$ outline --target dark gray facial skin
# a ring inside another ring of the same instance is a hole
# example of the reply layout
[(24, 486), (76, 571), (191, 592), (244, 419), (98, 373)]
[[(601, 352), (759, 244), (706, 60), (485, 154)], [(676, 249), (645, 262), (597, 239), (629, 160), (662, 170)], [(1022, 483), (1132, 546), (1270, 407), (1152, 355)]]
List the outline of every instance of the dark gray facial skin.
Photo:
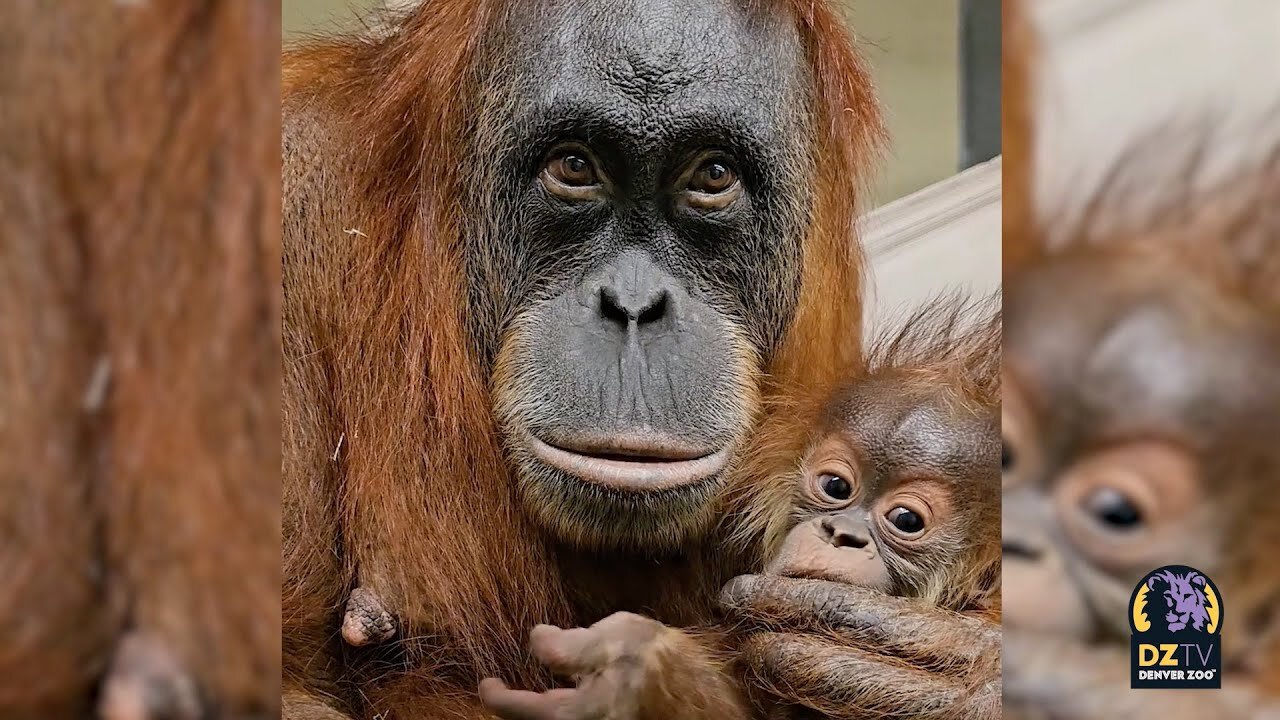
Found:
[[(471, 151), (478, 176), (467, 191), (475, 212), (467, 233), (473, 331), (496, 370), (494, 389), (499, 416), (525, 490), (546, 520), (577, 540), (658, 533), (676, 536), (709, 502), (747, 429), (755, 398), (755, 375), (776, 351), (794, 312), (800, 288), (803, 237), (809, 216), (812, 131), (807, 64), (795, 25), (784, 17), (753, 18), (731, 0), (621, 1), (565, 0), (511, 12), (488, 55)], [(567, 143), (588, 153), (600, 182), (590, 196), (568, 198), (551, 190), (540, 176), (549, 153)], [(737, 198), (723, 207), (708, 208), (689, 201), (689, 176), (705, 162), (720, 162), (738, 176)]]

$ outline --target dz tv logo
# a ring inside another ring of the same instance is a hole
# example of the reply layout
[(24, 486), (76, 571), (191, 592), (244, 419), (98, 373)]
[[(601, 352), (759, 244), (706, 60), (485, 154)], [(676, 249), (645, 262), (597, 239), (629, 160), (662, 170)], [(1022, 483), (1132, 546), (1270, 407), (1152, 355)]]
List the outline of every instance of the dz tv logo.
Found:
[(1223, 612), (1221, 596), (1215, 584), (1201, 572), (1186, 566), (1172, 565), (1159, 568), (1147, 574), (1134, 590), (1130, 600), (1131, 652), (1131, 688), (1221, 688), (1221, 629)]

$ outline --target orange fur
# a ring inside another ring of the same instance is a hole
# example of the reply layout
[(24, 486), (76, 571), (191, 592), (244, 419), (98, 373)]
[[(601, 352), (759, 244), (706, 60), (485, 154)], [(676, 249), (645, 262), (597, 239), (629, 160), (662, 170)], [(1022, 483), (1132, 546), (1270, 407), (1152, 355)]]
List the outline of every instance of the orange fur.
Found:
[(1032, 121), (1036, 56), (1034, 33), (1023, 0), (1003, 0), (1002, 37), (1002, 98), (1003, 210), (1003, 264), (1006, 272), (1015, 271), (1033, 257), (1039, 249), (1028, 235), (1033, 230), (1035, 213), (1033, 172), (1035, 147)]
[(0, 562), (7, 572), (0, 598), (0, 715), (7, 717), (86, 717), (113, 656), (126, 637), (144, 638), (177, 661), (174, 669), (194, 682), (211, 718), (278, 712), (278, 499), (279, 277), (278, 112), (266, 101), (275, 94), (278, 11), (250, 0), (229, 2), (48, 4), (20, 1), (0, 9), (0, 131), (0, 335), (7, 349), (0, 353)]

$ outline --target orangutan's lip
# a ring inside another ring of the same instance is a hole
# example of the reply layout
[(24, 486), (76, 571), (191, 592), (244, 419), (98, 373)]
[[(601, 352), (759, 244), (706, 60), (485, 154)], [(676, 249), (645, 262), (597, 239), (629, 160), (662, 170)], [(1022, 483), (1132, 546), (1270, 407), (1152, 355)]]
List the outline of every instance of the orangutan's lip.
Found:
[(589, 482), (614, 490), (628, 492), (648, 492), (672, 489), (694, 484), (713, 476), (724, 468), (729, 458), (729, 450), (725, 448), (711, 452), (701, 451), (679, 442), (662, 440), (638, 442), (622, 438), (599, 437), (552, 444), (530, 435), (529, 445), (535, 457), (546, 464)]

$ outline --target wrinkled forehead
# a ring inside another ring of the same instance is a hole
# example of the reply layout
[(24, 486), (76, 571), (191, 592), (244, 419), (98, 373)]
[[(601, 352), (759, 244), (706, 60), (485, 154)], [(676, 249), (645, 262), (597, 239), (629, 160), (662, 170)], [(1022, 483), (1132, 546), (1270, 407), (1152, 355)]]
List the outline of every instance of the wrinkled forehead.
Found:
[(918, 474), (922, 469), (953, 479), (968, 479), (990, 475), (997, 478), (1001, 439), (997, 408), (975, 411), (948, 398), (944, 391), (919, 389), (905, 390), (899, 382), (871, 379), (851, 389), (828, 409), (826, 424), (829, 431), (843, 433), (850, 443), (860, 448), (883, 480), (902, 473)]
[(502, 73), (515, 75), (518, 83), (529, 91), (530, 110), (598, 108), (624, 122), (659, 131), (658, 125), (684, 113), (713, 112), (735, 119), (747, 126), (776, 124), (796, 112), (797, 90), (804, 91), (808, 83), (807, 63), (794, 20), (782, 13), (750, 12), (734, 0), (557, 0), (513, 13), (506, 21), (512, 57)]
[(1045, 273), (1040, 285), (1006, 294), (1004, 360), (1018, 381), (1033, 388), (1050, 420), (1079, 425), (1092, 433), (1117, 435), (1148, 432), (1195, 433), (1225, 413), (1241, 412), (1262, 399), (1273, 404), (1278, 400), (1270, 378), (1276, 366), (1276, 333), (1262, 317), (1216, 300), (1173, 276), (1162, 282), (1125, 283), (1120, 275)]

